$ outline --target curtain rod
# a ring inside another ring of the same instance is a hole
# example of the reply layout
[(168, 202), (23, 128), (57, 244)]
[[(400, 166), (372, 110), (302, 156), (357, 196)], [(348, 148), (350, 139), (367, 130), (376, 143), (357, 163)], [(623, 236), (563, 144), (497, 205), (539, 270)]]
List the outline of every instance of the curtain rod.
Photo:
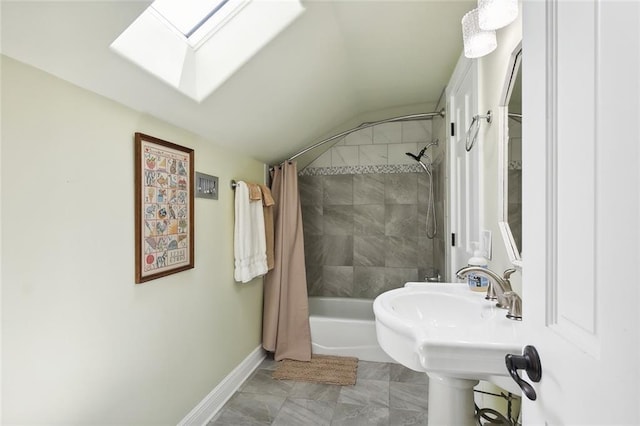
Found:
[(375, 126), (375, 125), (393, 122), (418, 120), (425, 119), (431, 119), (436, 116), (445, 117), (445, 110), (444, 108), (437, 112), (412, 114), (388, 119), (371, 122), (363, 122), (358, 126), (349, 130), (345, 131), (316, 143), (291, 156), (287, 161), (291, 161), (300, 156), (324, 144), (359, 130)]

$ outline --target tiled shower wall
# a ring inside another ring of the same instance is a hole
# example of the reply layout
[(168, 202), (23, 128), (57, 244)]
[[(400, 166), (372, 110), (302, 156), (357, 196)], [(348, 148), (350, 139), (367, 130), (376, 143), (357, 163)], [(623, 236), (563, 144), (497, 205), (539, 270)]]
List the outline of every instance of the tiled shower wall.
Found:
[[(299, 180), (303, 219), (308, 290), (310, 296), (328, 296), (372, 298), (389, 289), (400, 287), (407, 281), (424, 280), (426, 276), (433, 276), (443, 261), (434, 258), (434, 241), (426, 236), (426, 217), (429, 182), (428, 176), (415, 161), (398, 156), (392, 163), (388, 162), (390, 152), (416, 152), (431, 141), (430, 121), (423, 121), (418, 129), (412, 121), (408, 129), (395, 122), (395, 131), (387, 125), (376, 126), (371, 133), (348, 135), (359, 144), (348, 145), (343, 140), (301, 173)], [(375, 143), (376, 128), (384, 126), (385, 144)], [(435, 197), (439, 196), (438, 174), (435, 166), (434, 173)], [(351, 148), (351, 157), (346, 157), (341, 147)], [(368, 154), (374, 151), (380, 154), (374, 162)], [(439, 211), (438, 226), (442, 229), (442, 212)], [(422, 139), (415, 142), (407, 142), (408, 138)]]

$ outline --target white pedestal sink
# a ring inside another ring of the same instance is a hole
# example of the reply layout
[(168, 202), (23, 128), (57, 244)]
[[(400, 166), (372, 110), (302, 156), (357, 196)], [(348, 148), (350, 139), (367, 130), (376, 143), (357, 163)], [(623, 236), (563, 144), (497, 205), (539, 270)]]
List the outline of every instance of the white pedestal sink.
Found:
[(407, 283), (404, 287), (386, 292), (377, 297), (374, 303), (377, 338), (382, 349), (398, 362), (411, 369), (424, 372), (429, 376), (429, 425), (475, 426), (473, 388), (481, 380), (492, 382), (514, 393), (520, 393), (519, 389), (509, 376), (504, 359), (507, 353), (521, 353), (521, 322), (505, 318), (506, 310), (495, 307), (495, 303), (484, 299), (484, 294), (470, 291), (466, 284), (452, 283)]

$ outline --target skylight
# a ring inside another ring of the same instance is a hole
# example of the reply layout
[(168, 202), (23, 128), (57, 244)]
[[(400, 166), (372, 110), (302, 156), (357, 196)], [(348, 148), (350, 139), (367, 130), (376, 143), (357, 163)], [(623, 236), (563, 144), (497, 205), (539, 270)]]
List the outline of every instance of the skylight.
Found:
[(155, 0), (111, 45), (112, 49), (196, 101), (200, 102), (301, 14), (304, 10), (299, 0)]

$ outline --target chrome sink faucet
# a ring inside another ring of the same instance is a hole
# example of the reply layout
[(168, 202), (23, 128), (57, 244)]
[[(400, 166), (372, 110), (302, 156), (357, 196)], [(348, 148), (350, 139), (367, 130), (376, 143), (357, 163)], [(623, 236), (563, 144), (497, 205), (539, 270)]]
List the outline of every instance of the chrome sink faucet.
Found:
[(505, 270), (502, 277), (493, 271), (489, 269), (477, 266), (468, 266), (460, 269), (456, 274), (459, 279), (465, 279), (468, 273), (473, 273), (487, 277), (490, 282), (487, 291), (486, 299), (491, 300), (497, 300), (497, 307), (507, 309), (507, 318), (515, 320), (522, 320), (522, 301), (519, 295), (513, 291), (509, 278), (517, 270), (509, 269)]

